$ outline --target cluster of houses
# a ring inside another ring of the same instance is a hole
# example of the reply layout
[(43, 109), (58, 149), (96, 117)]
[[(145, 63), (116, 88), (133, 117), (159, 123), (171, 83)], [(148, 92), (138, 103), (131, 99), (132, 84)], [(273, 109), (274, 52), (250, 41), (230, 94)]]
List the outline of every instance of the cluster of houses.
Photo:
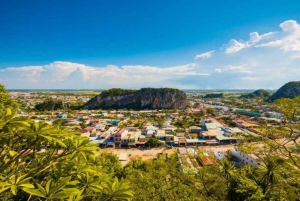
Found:
[[(165, 124), (160, 128), (156, 125), (150, 124), (141, 129), (136, 127), (130, 126), (122, 128), (117, 127), (120, 121), (108, 119), (90, 119), (94, 126), (79, 130), (82, 136), (89, 137), (92, 143), (98, 143), (100, 147), (114, 147), (118, 148), (125, 147), (135, 147), (144, 146), (149, 139), (154, 138), (158, 139), (163, 144), (167, 144), (171, 146), (176, 146), (180, 147), (185, 146), (195, 146), (229, 144), (238, 142), (241, 139), (238, 137), (246, 133), (244, 131), (237, 127), (232, 128), (226, 127), (213, 118), (203, 120), (200, 126), (192, 126), (184, 131), (180, 130), (178, 131), (176, 127), (169, 124)], [(105, 130), (109, 124), (109, 129)]]

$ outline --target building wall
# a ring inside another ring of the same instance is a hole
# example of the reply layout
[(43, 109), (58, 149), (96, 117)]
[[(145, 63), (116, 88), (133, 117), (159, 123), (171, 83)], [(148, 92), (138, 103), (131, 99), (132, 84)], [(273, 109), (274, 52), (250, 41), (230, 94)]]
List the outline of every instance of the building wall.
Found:
[(232, 149), (232, 154), (242, 162), (242, 163), (247, 164), (251, 166), (259, 164), (258, 163), (258, 161), (249, 155), (245, 153), (243, 153), (235, 149), (233, 151)]

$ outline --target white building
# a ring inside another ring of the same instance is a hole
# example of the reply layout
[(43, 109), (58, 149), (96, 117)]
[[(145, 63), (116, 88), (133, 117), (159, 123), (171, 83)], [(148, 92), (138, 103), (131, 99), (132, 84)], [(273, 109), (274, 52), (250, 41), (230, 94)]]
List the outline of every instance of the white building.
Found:
[(240, 162), (246, 164), (250, 165), (251, 166), (259, 164), (259, 159), (256, 155), (252, 154), (248, 154), (241, 152), (236, 148), (235, 148), (231, 150), (233, 155), (234, 156), (239, 159)]

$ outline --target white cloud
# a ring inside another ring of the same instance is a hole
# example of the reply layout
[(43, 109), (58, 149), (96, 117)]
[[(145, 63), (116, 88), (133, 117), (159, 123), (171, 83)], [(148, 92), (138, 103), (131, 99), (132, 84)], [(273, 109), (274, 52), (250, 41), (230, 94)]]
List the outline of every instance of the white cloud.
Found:
[(276, 32), (270, 32), (260, 35), (259, 36), (258, 32), (253, 32), (249, 34), (250, 38), (250, 42), (252, 43), (256, 43), (262, 40), (270, 39)]
[(223, 71), (220, 69), (215, 69), (214, 72), (221, 73)]
[(164, 68), (149, 66), (143, 66), (139, 65), (133, 66), (126, 66), (118, 67), (113, 65), (109, 65), (105, 67), (94, 67), (76, 63), (57, 61), (50, 64), (42, 66), (27, 66), (18, 68), (14, 67), (7, 68), (0, 74), (0, 78), (5, 85), (9, 88), (102, 88), (119, 87), (136, 88), (150, 86), (158, 86), (156, 87), (165, 86), (184, 86), (184, 84), (180, 82), (180, 80), (190, 76), (209, 76), (209, 73), (199, 72), (195, 63)]
[(214, 50), (212, 51), (206, 52), (195, 56), (195, 59), (205, 58), (209, 58), (213, 56), (212, 55), (215, 51)]
[(278, 47), (282, 50), (287, 51), (295, 51), (299, 52), (300, 50), (300, 24), (296, 23), (298, 22), (294, 20), (287, 20), (279, 25), (282, 31), (278, 32), (270, 32), (260, 35), (256, 32), (254, 32), (250, 33), (250, 37), (249, 41), (243, 42), (238, 42), (234, 39), (231, 40), (227, 46), (226, 53), (232, 53), (237, 52), (245, 48), (253, 46), (257, 48), (264, 47), (269, 47), (271, 48)]
[(248, 40), (250, 41), (237, 41), (236, 39), (232, 39), (230, 40), (228, 45), (225, 45), (225, 53), (227, 54), (231, 54), (237, 52), (238, 52), (243, 49), (253, 46), (261, 41), (264, 41), (272, 38), (277, 33), (275, 32), (269, 32), (261, 35), (260, 36), (258, 32), (253, 32), (249, 34), (250, 39)]
[(237, 52), (241, 50), (250, 46), (248, 42), (238, 42), (237, 40), (233, 39), (232, 38), (229, 42), (228, 46), (225, 51), (226, 54), (229, 54)]
[(227, 66), (223, 66), (222, 71), (222, 72), (237, 73), (253, 73), (245, 67), (248, 65), (225, 65)]
[(258, 80), (258, 78), (256, 77), (242, 77), (239, 79), (246, 80), (250, 80), (250, 81), (254, 80)]

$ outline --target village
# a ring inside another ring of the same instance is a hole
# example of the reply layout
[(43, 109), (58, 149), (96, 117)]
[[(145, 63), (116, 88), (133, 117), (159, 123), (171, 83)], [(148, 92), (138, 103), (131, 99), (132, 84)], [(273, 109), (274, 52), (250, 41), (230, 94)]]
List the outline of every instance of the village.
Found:
[[(187, 92), (189, 101), (189, 107), (184, 110), (178, 110), (174, 109), (168, 110), (164, 109), (158, 110), (127, 110), (126, 108), (117, 110), (71, 110), (69, 106), (79, 101), (81, 102), (89, 100), (91, 94), (76, 96), (71, 94), (67, 94), (54, 95), (50, 93), (14, 92), (10, 93), (13, 98), (21, 103), (25, 104), (23, 108), (28, 108), (19, 110), (19, 115), (25, 115), (37, 121), (45, 120), (48, 124), (60, 124), (65, 128), (89, 139), (91, 143), (99, 147), (102, 152), (112, 153), (117, 155), (122, 165), (126, 165), (130, 160), (141, 158), (142, 160), (157, 159), (159, 155), (165, 154), (166, 155), (176, 152), (184, 169), (195, 171), (200, 166), (212, 165), (217, 164), (217, 161), (230, 153), (232, 160), (235, 164), (243, 164), (254, 165), (259, 164), (259, 151), (256, 153), (243, 153), (235, 146), (251, 136), (257, 137), (261, 134), (260, 125), (261, 121), (266, 122), (270, 125), (277, 126), (282, 120), (282, 115), (274, 110), (270, 105), (260, 105), (259, 100), (242, 100), (232, 96), (226, 99), (217, 98), (211, 99), (199, 98), (199, 92)], [(62, 101), (66, 108), (55, 111), (42, 111), (28, 110), (30, 106), (48, 98)], [(234, 107), (243, 105), (240, 109)], [(251, 108), (255, 107), (255, 111), (247, 108)]]

